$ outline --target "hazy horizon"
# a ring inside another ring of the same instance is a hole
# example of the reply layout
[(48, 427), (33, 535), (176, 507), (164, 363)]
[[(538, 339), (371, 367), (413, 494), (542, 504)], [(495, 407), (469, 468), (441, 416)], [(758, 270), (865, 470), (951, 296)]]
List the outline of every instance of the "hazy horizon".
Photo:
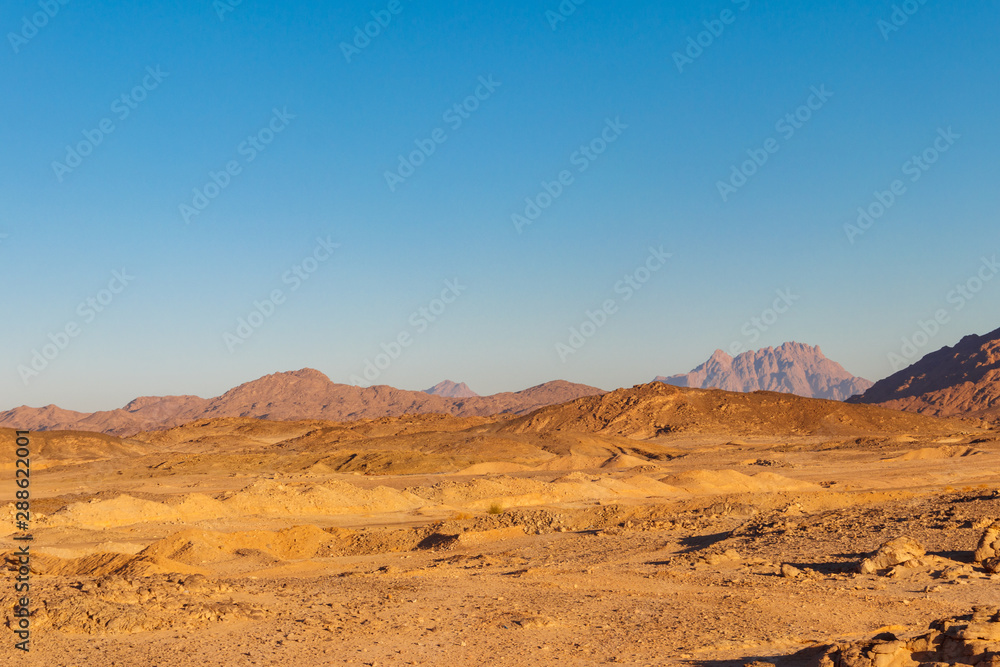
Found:
[(9, 61), (0, 78), (16, 94), (6, 101), (0, 246), (9, 317), (0, 339), (10, 358), (0, 377), (0, 406), (49, 405), (83, 411), (114, 409), (141, 395), (197, 394), (206, 398), (272, 372), (314, 368), (347, 385), (379, 354), (399, 352), (371, 383), (421, 391), (448, 377), (482, 394), (516, 391), (559, 378), (611, 390), (694, 369), (718, 349), (756, 349), (792, 341), (814, 345), (853, 374), (876, 381), (895, 372), (889, 356), (917, 338), (915, 359), (967, 336), (996, 330), (1000, 291), (993, 238), (1000, 195), (991, 185), (1000, 141), (995, 126), (1000, 97), (991, 82), (1000, 62), (995, 3), (919, 4), (913, 13), (896, 14), (900, 3), (851, 0), (833, 7), (733, 0), (704, 4), (519, 2), (474, 6), (450, 2), (300, 3), (294, 8), (246, 2), (165, 7), (67, 3), (32, 31), (39, 2), (18, 0), (0, 10)]
[[(350, 382), (339, 382), (323, 370), (309, 367), (305, 367), (297, 369), (281, 369), (266, 373), (258, 377), (248, 378), (233, 385), (205, 393), (185, 391), (179, 391), (163, 393), (151, 393), (137, 394), (123, 401), (120, 405), (108, 406), (79, 410), (69, 406), (53, 404), (37, 405), (28, 405), (29, 408), (39, 408), (55, 405), (60, 408), (84, 412), (110, 411), (124, 407), (131, 401), (141, 397), (152, 396), (192, 395), (208, 399), (215, 398), (238, 386), (252, 382), (274, 374), (295, 373), (308, 370), (314, 370), (320, 372), (336, 384), (361, 387), (374, 386), (393, 386), (382, 383), (375, 383), (368, 385), (356, 385)], [(559, 381), (566, 381), (565, 378), (554, 378), (522, 387), (504, 388), (496, 391), (484, 392), (478, 391), (476, 387), (463, 380), (449, 377), (441, 379), (423, 387), (393, 387), (405, 391), (424, 392), (434, 388), (446, 382), (452, 382), (458, 385), (465, 385), (469, 389), (481, 396), (485, 396), (508, 392), (518, 392), (547, 383)], [(603, 387), (586, 382), (571, 381), (577, 384), (593, 386), (605, 391), (609, 391), (641, 385), (656, 381), (661, 376), (655, 376), (626, 385)], [(687, 370), (663, 374), (667, 377), (675, 375), (683, 375), (707, 362), (721, 348), (717, 348), (712, 354)], [(775, 345), (747, 351), (752, 353), (759, 352), (779, 346)], [(0, 411), (22, 407), (23, 406), (0, 406)], [(809, 344), (799, 341), (785, 341), (789, 343)], [(882, 378), (863, 378), (876, 382)], [(729, 355), (735, 357), (744, 352)], [(822, 352), (822, 346), (812, 346), (819, 347)]]

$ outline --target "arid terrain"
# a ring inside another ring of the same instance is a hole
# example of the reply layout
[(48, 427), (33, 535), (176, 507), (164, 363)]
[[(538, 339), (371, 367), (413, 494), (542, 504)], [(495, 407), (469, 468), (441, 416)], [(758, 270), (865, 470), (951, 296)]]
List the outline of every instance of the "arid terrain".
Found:
[[(414, 415), (344, 422), (262, 420), (249, 417), (206, 418), (125, 438), (78, 431), (32, 432), (33, 644), (28, 664), (52, 666), (407, 665), (631, 664), (636, 665), (835, 665), (1000, 664), (985, 656), (1000, 651), (999, 593), (1000, 524), (1000, 431), (995, 424), (979, 419), (963, 421), (765, 392), (746, 394), (672, 387), (658, 382), (547, 407), (523, 416)], [(14, 506), (9, 504), (0, 532), (11, 563)], [(13, 641), (0, 642), (0, 664), (14, 659)], [(12, 476), (13, 454), (5, 447), (0, 463)], [(13, 608), (13, 590), (4, 588), (4, 607)]]

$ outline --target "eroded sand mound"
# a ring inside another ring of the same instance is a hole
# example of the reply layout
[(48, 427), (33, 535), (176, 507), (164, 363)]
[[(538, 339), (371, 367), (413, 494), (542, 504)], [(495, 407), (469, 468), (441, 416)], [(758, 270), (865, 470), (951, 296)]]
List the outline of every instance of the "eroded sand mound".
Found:
[(331, 539), (330, 534), (314, 526), (299, 526), (278, 532), (262, 531), (248, 531), (228, 534), (201, 530), (187, 530), (155, 543), (139, 554), (158, 556), (190, 564), (197, 564), (227, 558), (240, 549), (257, 549), (269, 552), (275, 557), (281, 559), (303, 559), (313, 557), (321, 546)]
[(48, 517), (46, 523), (50, 526), (72, 526), (93, 529), (127, 526), (138, 523), (155, 522), (195, 521), (205, 519), (220, 518), (234, 514), (232, 510), (221, 502), (203, 494), (189, 494), (176, 504), (168, 504), (135, 498), (124, 494), (112, 499), (74, 503)]
[[(51, 576), (104, 576), (121, 571), (132, 563), (133, 557), (125, 554), (102, 552), (98, 552), (82, 556), (64, 558), (42, 553), (36, 553), (32, 555), (30, 567), (33, 574)], [(9, 552), (4, 558), (9, 569), (13, 571), (17, 566), (17, 559)]]
[(405, 511), (419, 508), (425, 504), (420, 498), (410, 493), (382, 487), (365, 489), (343, 482), (333, 480), (320, 485), (312, 484), (293, 486), (265, 479), (256, 483), (234, 494), (224, 496), (223, 501), (226, 506), (243, 514), (267, 516), (298, 516), (387, 512)]
[(811, 483), (794, 480), (773, 473), (763, 472), (752, 476), (748, 476), (733, 470), (698, 470), (665, 477), (660, 480), (664, 484), (695, 494), (710, 493), (742, 493), (796, 491), (818, 491), (822, 488)]
[(581, 473), (573, 473), (552, 482), (499, 476), (476, 479), (468, 482), (442, 482), (433, 486), (407, 489), (411, 493), (435, 504), (478, 510), (553, 504), (591, 500), (677, 495), (677, 490), (652, 479), (639, 476), (624, 481), (601, 476), (591, 476)]
[(943, 447), (922, 448), (910, 451), (898, 456), (886, 459), (884, 461), (914, 461), (947, 459), (984, 454), (986, 452), (970, 447), (943, 446)]
[(322, 484), (287, 485), (271, 480), (261, 480), (237, 492), (230, 492), (214, 498), (201, 494), (189, 494), (173, 504), (138, 499), (125, 494), (109, 500), (96, 500), (71, 504), (47, 518), (46, 525), (53, 527), (70, 526), (92, 529), (127, 526), (140, 523), (157, 522), (191, 522), (239, 516), (318, 516), (406, 511), (421, 507), (427, 503), (413, 494), (382, 487), (364, 489), (341, 481), (332, 481)]
[[(277, 531), (248, 531), (229, 533), (207, 530), (187, 529), (156, 541), (136, 554), (115, 553), (100, 551), (82, 554), (76, 557), (60, 557), (44, 553), (34, 553), (31, 563), (32, 573), (45, 576), (85, 576), (94, 577), (119, 576), (145, 576), (174, 573), (205, 574), (210, 571), (243, 572), (269, 567), (284, 562), (312, 559), (321, 551), (340, 544), (353, 533), (349, 531), (325, 531), (310, 524)], [(9, 551), (5, 556), (8, 568), (16, 568), (18, 559)]]
[(493, 463), (482, 463), (473, 465), (459, 472), (460, 475), (489, 475), (522, 472), (532, 470), (531, 467), (520, 464), (512, 463), (495, 462)]

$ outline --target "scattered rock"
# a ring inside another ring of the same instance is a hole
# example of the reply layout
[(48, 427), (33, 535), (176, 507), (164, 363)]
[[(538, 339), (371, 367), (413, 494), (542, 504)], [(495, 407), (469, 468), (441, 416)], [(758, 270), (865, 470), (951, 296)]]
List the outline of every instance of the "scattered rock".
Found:
[(33, 614), (33, 626), (40, 628), (51, 628), (67, 634), (115, 635), (182, 628), (197, 628), (216, 623), (264, 620), (271, 615), (262, 605), (233, 601), (228, 586), (196, 574), (188, 576), (161, 575), (135, 580), (112, 576), (98, 578), (67, 585), (59, 583)]
[(757, 459), (750, 464), (751, 465), (763, 467), (790, 467), (787, 463), (769, 459)]
[(803, 571), (791, 565), (787, 564), (781, 564), (781, 573), (783, 577), (788, 578), (796, 579), (797, 578), (802, 578), (804, 575)]
[(987, 527), (978, 544), (974, 558), (977, 563), (983, 563), (988, 560), (1000, 557), (1000, 521), (994, 521)]
[(553, 627), (557, 625), (555, 621), (549, 617), (545, 616), (530, 616), (514, 620), (515, 624), (524, 629), (544, 628)]
[(900, 537), (883, 544), (878, 550), (860, 563), (857, 570), (862, 574), (872, 574), (887, 570), (893, 567), (924, 556), (926, 551), (922, 545), (907, 537)]
[(820, 667), (914, 667), (918, 665), (971, 665), (986, 667), (1000, 665), (1000, 611), (995, 607), (975, 607), (971, 615), (938, 620), (930, 624), (930, 632), (908, 639), (900, 639), (890, 635), (860, 643), (832, 646), (822, 657), (818, 663)]
[(703, 560), (709, 565), (717, 565), (728, 562), (741, 561), (741, 556), (735, 549), (728, 549), (721, 554), (710, 554), (705, 556)]

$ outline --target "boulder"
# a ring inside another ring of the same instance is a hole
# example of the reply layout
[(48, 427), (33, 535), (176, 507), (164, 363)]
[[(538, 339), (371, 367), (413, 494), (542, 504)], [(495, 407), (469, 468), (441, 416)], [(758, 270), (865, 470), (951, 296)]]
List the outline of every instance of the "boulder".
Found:
[(865, 574), (877, 573), (922, 557), (927, 553), (924, 547), (911, 538), (905, 537), (899, 537), (883, 544), (879, 549), (861, 562), (858, 567), (858, 572)]

